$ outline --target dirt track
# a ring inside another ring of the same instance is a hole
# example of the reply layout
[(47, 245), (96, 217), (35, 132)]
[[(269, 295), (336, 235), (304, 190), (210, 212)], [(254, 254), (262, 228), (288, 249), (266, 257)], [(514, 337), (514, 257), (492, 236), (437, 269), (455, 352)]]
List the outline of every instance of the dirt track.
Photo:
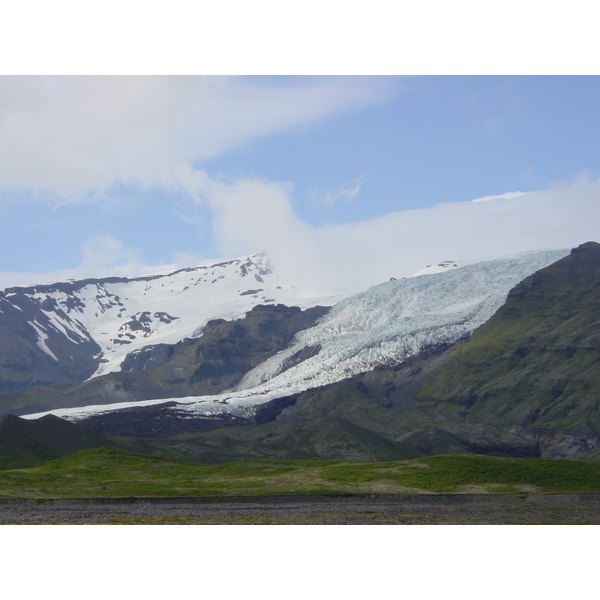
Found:
[(380, 496), (365, 496), (331, 497), (319, 496), (295, 497), (285, 496), (221, 498), (126, 498), (119, 499), (0, 500), (0, 524), (229, 524), (491, 524), (569, 524), (573, 523), (600, 524), (600, 493), (589, 494), (534, 494), (526, 496), (478, 494), (462, 495)]

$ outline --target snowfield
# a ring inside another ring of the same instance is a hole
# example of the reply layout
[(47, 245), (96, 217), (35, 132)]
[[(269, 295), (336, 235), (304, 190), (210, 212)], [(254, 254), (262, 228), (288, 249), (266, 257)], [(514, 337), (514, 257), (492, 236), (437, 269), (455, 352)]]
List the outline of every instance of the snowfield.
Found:
[[(249, 417), (257, 406), (267, 401), (338, 381), (383, 365), (394, 365), (430, 346), (442, 343), (453, 343), (470, 334), (492, 316), (504, 302), (510, 289), (528, 276), (566, 256), (571, 250), (553, 250), (527, 253), (507, 258), (445, 269), (441, 272), (389, 281), (338, 302), (315, 326), (298, 334), (292, 346), (274, 356), (248, 373), (235, 390), (220, 395), (156, 400), (48, 411), (53, 414), (74, 421), (95, 414), (136, 406), (144, 406), (173, 401), (192, 416), (226, 413)], [(289, 360), (304, 348), (320, 349), (317, 354), (297, 364)], [(49, 413), (38, 413), (24, 418), (36, 418)]]
[(306, 308), (318, 305), (330, 306), (342, 298), (332, 296), (324, 297), (307, 294), (280, 280), (274, 272), (263, 254), (192, 268), (186, 268), (170, 273), (133, 278), (112, 278), (7, 289), (6, 298), (9, 302), (14, 295), (26, 296), (39, 305), (47, 319), (47, 325), (31, 322), (38, 336), (38, 345), (46, 354), (57, 360), (50, 347), (52, 336), (61, 335), (67, 337), (71, 342), (94, 341), (100, 346), (100, 365), (90, 378), (119, 370), (126, 355), (151, 344), (165, 343), (174, 344), (187, 337), (199, 337), (206, 322), (214, 318), (232, 319), (241, 318), (256, 305), (278, 303)]

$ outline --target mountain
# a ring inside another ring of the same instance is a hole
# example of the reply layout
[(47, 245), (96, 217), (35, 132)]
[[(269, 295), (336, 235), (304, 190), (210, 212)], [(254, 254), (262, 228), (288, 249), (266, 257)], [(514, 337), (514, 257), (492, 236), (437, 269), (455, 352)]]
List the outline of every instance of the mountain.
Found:
[[(567, 256), (529, 276), (511, 290), (505, 303), (469, 337), (455, 344), (433, 344), (401, 362), (375, 368), (340, 381), (271, 400), (258, 406), (252, 417), (245, 419), (230, 417), (231, 421), (207, 432), (212, 424), (206, 415), (204, 428), (192, 424), (183, 434), (174, 430), (150, 430), (150, 423), (159, 424), (176, 414), (177, 407), (162, 405), (88, 416), (78, 423), (99, 431), (146, 437), (157, 453), (178, 452), (192, 460), (212, 463), (234, 460), (313, 458), (380, 461), (440, 454), (481, 454), (521, 457), (575, 458), (587, 455), (596, 460), (600, 443), (600, 244), (588, 243), (576, 248)], [(319, 324), (330, 318), (334, 309)]]
[[(568, 250), (536, 252), (450, 269), (440, 273), (390, 281), (340, 301), (313, 326), (298, 332), (288, 345), (247, 372), (241, 379), (226, 390), (204, 388), (199, 395), (186, 398), (184, 392), (173, 396), (165, 392), (161, 399), (139, 401), (121, 393), (121, 389), (111, 391), (114, 405), (107, 404), (111, 394), (100, 393), (86, 399), (68, 404), (74, 408), (55, 410), (54, 414), (75, 420), (110, 411), (174, 401), (173, 416), (180, 418), (202, 418), (226, 415), (244, 419), (252, 418), (260, 406), (271, 401), (342, 380), (378, 367), (395, 365), (431, 346), (454, 343), (466, 337), (489, 318), (503, 304), (510, 289), (529, 275), (563, 257)], [(152, 375), (146, 375), (141, 377), (147, 381)], [(102, 386), (99, 378), (94, 385)], [(167, 365), (156, 370), (168, 369)]]
[(600, 445), (600, 244), (590, 242), (573, 249), (570, 255), (525, 279), (511, 291), (505, 304), (466, 341), (451, 350), (448, 359), (433, 379), (422, 387), (418, 395), (420, 406), (429, 411), (437, 411), (450, 419), (484, 426), (491, 423), (517, 433), (524, 433), (546, 445), (569, 447), (577, 455)]
[[(14, 391), (34, 389), (57, 383), (71, 384), (83, 380), (96, 370), (101, 349), (88, 333), (76, 327), (69, 330), (57, 330), (52, 321), (51, 314), (46, 309), (53, 310), (51, 306), (28, 296), (12, 292), (16, 297), (8, 297), (0, 292), (0, 391)], [(61, 309), (61, 314), (68, 318)]]
[[(283, 306), (255, 307), (243, 319), (208, 323), (199, 337), (170, 345), (151, 346), (129, 356), (122, 366), (133, 371), (107, 374), (61, 391), (63, 398), (89, 386), (89, 402), (100, 397), (95, 387), (120, 380), (127, 388), (107, 393), (101, 401), (121, 404), (83, 405), (53, 411), (96, 433), (142, 439), (154, 452), (204, 462), (266, 458), (327, 458), (349, 460), (387, 460), (448, 453), (468, 453), (526, 457), (580, 457), (600, 446), (600, 315), (600, 245), (590, 242), (570, 251), (537, 252), (445, 270), (439, 273), (391, 281), (345, 299), (328, 309), (293, 310)], [(185, 370), (183, 390), (198, 371), (208, 377), (197, 380), (201, 394), (178, 398), (163, 387), (160, 398), (139, 401), (145, 382), (162, 375), (162, 384), (180, 368)]]
[[(254, 306), (261, 304), (274, 305), (279, 303), (306, 308), (319, 304), (330, 306), (337, 298), (319, 298), (304, 293), (279, 279), (262, 253), (233, 260), (144, 277), (89, 279), (51, 284), (8, 288), (0, 293), (0, 392), (36, 390), (52, 384), (75, 384), (106, 373), (119, 371), (126, 357), (149, 345), (174, 344), (186, 338), (198, 337), (209, 320), (239, 318)], [(130, 357), (128, 364), (136, 361)]]

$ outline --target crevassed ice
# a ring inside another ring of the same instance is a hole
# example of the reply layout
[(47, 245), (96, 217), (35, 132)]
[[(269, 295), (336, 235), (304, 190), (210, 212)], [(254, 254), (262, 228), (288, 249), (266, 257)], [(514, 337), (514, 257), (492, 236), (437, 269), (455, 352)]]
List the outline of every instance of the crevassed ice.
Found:
[[(512, 258), (475, 264), (436, 274), (387, 282), (340, 302), (315, 326), (298, 334), (294, 346), (284, 353), (281, 360), (306, 346), (320, 345), (322, 349), (319, 354), (280, 374), (261, 386), (273, 389), (303, 380), (311, 382), (310, 388), (334, 382), (349, 376), (370, 370), (377, 366), (396, 363), (434, 344), (454, 342), (467, 335), (490, 318), (505, 301), (508, 291), (527, 276), (568, 254), (568, 250), (529, 253)], [(245, 377), (239, 388), (244, 388), (248, 380), (258, 380), (262, 369), (265, 379), (269, 377), (269, 371), (276, 372), (272, 362), (259, 366)]]

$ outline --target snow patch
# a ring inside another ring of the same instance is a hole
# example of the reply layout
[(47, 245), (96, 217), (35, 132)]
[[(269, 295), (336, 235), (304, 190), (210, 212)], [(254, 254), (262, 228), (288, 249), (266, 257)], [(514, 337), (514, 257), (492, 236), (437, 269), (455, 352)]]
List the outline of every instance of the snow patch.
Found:
[(428, 265), (410, 277), (417, 277), (417, 276), (441, 273), (454, 268), (458, 268), (459, 263), (452, 261), (443, 261), (435, 265)]
[(38, 336), (37, 345), (42, 351), (58, 362), (58, 359), (45, 343), (49, 337), (47, 334), (37, 322), (33, 321), (29, 322), (35, 330)]

